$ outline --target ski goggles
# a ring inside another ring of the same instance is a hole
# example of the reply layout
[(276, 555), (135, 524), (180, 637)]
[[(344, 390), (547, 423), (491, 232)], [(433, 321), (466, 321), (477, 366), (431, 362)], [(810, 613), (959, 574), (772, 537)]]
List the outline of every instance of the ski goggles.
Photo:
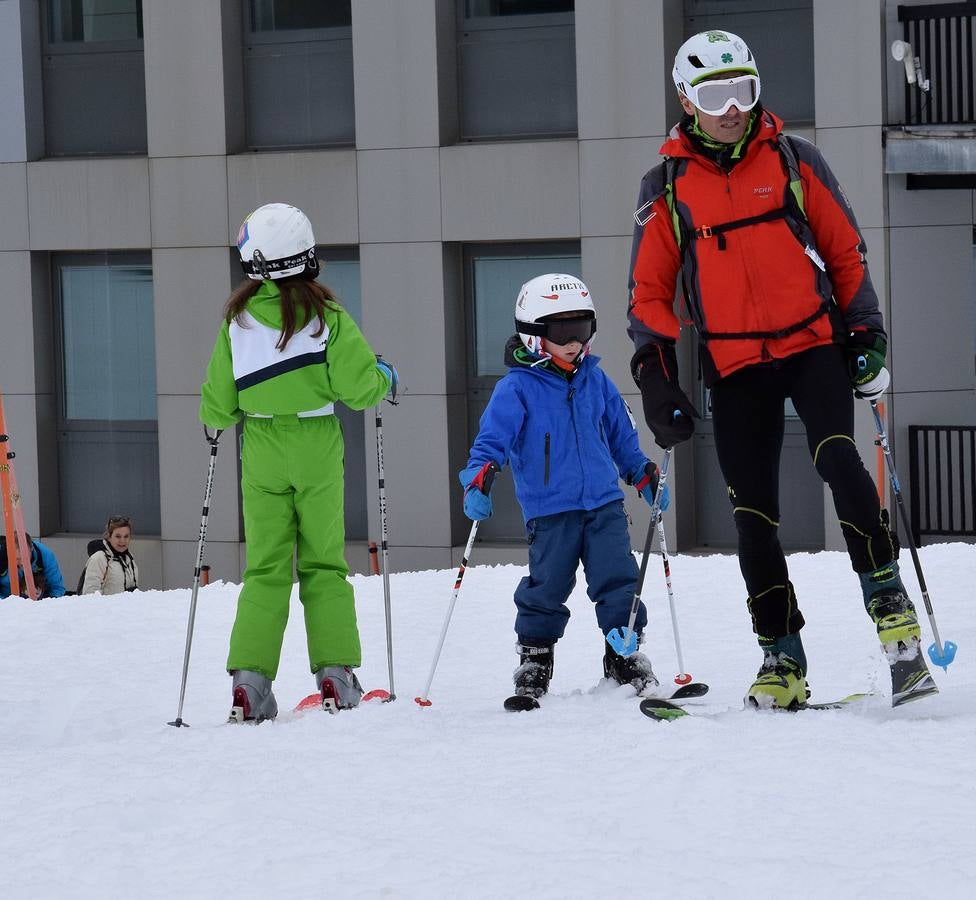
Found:
[(725, 114), (733, 105), (742, 111), (749, 111), (757, 104), (760, 93), (760, 80), (758, 75), (746, 74), (725, 79), (702, 81), (696, 85), (688, 86), (686, 95), (696, 108), (710, 115), (716, 116)]
[(591, 340), (596, 331), (596, 320), (592, 315), (578, 318), (565, 318), (536, 322), (521, 322), (516, 320), (517, 330), (522, 333), (540, 336), (552, 343), (561, 346), (577, 341), (584, 345)]

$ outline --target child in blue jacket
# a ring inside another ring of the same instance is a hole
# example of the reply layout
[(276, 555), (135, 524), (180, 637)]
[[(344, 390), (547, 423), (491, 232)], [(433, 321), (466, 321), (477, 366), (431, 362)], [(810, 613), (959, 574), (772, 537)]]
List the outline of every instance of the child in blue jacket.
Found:
[[(575, 585), (577, 568), (581, 561), (599, 625), (604, 635), (628, 624), (638, 572), (632, 552), (619, 478), (634, 486), (651, 505), (658, 482), (658, 469), (641, 451), (633, 417), (617, 389), (589, 353), (596, 326), (595, 310), (588, 288), (581, 280), (566, 274), (546, 274), (530, 280), (521, 289), (515, 309), (516, 334), (505, 345), (505, 359), (510, 371), (497, 383), (484, 414), (466, 466), (459, 476), (465, 489), (464, 512), (472, 521), (487, 518), (492, 512), (491, 496), (481, 491), (489, 466), (510, 463), (516, 492), (525, 520), (529, 553), (529, 573), (515, 589), (517, 645), (521, 663), (514, 673), (516, 695), (538, 698), (547, 692), (553, 669), (554, 644), (563, 635), (570, 613), (565, 604)], [(639, 691), (658, 684), (647, 656), (638, 652), (623, 658), (605, 643), (604, 675)], [(634, 624), (639, 636), (648, 621), (643, 603)], [(661, 507), (667, 508), (666, 485)]]
[[(30, 550), (30, 564), (39, 599), (50, 597), (59, 597), (65, 595), (65, 588), (60, 567), (53, 551), (39, 541), (32, 539), (28, 533), (25, 539)], [(11, 581), (8, 569), (8, 561), (5, 536), (0, 535), (0, 599), (10, 596)], [(16, 558), (21, 596), (26, 596), (26, 585), (19, 545), (16, 547)]]

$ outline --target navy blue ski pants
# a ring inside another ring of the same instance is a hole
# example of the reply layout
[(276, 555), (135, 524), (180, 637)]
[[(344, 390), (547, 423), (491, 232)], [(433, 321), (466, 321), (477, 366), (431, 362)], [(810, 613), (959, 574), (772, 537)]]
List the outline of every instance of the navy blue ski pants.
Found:
[[(604, 634), (617, 627), (625, 627), (628, 623), (639, 569), (631, 551), (627, 518), (622, 501), (617, 500), (593, 510), (574, 510), (531, 519), (526, 527), (529, 550), (529, 575), (521, 579), (514, 595), (517, 611), (515, 630), (521, 640), (556, 641), (562, 636), (571, 613), (565, 603), (575, 586), (578, 566), (582, 561), (587, 583), (587, 594), (594, 603), (598, 624)], [(647, 622), (646, 610), (642, 602), (635, 623), (635, 631), (642, 631)]]

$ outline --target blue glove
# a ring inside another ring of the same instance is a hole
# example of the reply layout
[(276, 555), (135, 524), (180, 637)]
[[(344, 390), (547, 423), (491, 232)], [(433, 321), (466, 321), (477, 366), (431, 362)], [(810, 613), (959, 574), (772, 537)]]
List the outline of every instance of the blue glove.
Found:
[(459, 480), (465, 489), (463, 506), (465, 515), (473, 521), (481, 521), (490, 517), (493, 511), (490, 491), (494, 476), (498, 469), (497, 465), (491, 461), (483, 464), (475, 463), (470, 465), (459, 473)]
[(399, 383), (398, 374), (395, 368), (391, 363), (379, 356), (378, 355), (376, 366), (389, 378), (390, 384), (389, 392), (392, 400), (395, 401), (397, 396)]
[[(644, 474), (635, 483), (635, 487), (649, 506), (653, 506), (659, 479), (659, 469), (653, 462), (649, 462), (645, 465)], [(665, 482), (660, 499), (660, 508), (662, 512), (667, 510), (670, 504), (669, 487)]]

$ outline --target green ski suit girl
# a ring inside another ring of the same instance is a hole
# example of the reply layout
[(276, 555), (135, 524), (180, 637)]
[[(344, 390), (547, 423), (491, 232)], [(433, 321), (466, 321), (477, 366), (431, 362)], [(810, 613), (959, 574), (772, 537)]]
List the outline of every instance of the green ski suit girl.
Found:
[(275, 680), (289, 611), (295, 545), (300, 599), (303, 605), (310, 667), (313, 673), (327, 666), (360, 666), (361, 653), (352, 586), (347, 582), (348, 567), (344, 557), (343, 473), (344, 455), (342, 428), (332, 409), (336, 399), (357, 410), (378, 404), (392, 384), (354, 321), (342, 308), (325, 308), (325, 327), (317, 337), (318, 318), (297, 329), (283, 350), (276, 346), (282, 334), (281, 293), (273, 280), (264, 280), (241, 316), (222, 325), (208, 367), (198, 415), (203, 425), (222, 430), (243, 421), (242, 488), (247, 562), (227, 659), (227, 671), (250, 670)]

